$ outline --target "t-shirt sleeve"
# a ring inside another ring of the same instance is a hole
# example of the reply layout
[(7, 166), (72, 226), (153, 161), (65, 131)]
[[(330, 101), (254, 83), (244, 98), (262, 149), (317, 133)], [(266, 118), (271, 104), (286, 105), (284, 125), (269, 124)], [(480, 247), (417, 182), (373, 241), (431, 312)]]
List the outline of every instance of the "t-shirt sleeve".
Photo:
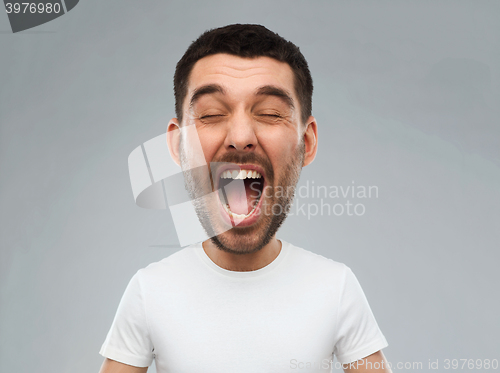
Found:
[(145, 309), (144, 298), (141, 290), (140, 277), (140, 270), (131, 279), (124, 293), (120, 302), (113, 322), (99, 353), (103, 356), (122, 363), (138, 367), (146, 367), (151, 365), (153, 358), (153, 345), (150, 336)]
[(370, 355), (388, 346), (388, 344), (377, 323), (362, 289), (357, 279), (349, 267), (345, 267), (345, 273), (343, 289), (340, 297), (339, 310), (337, 316), (337, 341), (334, 348), (334, 354), (341, 364), (350, 363)]

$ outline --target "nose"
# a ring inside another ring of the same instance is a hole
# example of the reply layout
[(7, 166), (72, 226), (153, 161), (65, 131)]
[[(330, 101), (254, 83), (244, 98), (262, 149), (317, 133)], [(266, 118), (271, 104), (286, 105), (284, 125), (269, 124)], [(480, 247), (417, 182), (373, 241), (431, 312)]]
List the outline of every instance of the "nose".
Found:
[(228, 124), (229, 127), (225, 141), (226, 149), (234, 149), (238, 151), (248, 151), (255, 150), (257, 143), (257, 138), (254, 129), (254, 124), (250, 116), (244, 113), (240, 113), (232, 117)]

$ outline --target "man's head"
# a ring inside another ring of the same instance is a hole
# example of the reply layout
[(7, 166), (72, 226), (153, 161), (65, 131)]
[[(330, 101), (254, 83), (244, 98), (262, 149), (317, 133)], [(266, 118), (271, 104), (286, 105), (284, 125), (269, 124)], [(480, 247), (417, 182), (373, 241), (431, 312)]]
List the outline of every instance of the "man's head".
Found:
[(287, 64), (291, 67), (294, 75), (294, 88), (300, 104), (301, 118), (304, 124), (312, 112), (312, 103), (313, 83), (307, 62), (297, 46), (261, 25), (247, 24), (235, 24), (207, 31), (191, 44), (177, 64), (174, 79), (175, 110), (178, 120), (182, 125), (183, 115), (183, 104), (186, 97), (189, 78), (192, 70), (196, 62), (205, 57), (216, 54), (228, 54), (244, 58), (268, 57)]
[[(253, 25), (232, 25), (205, 33), (192, 44), (177, 66), (175, 79), (177, 117), (169, 123), (168, 141), (171, 154), (185, 172), (186, 186), (193, 199), (210, 193), (210, 196), (198, 201), (195, 205), (199, 218), (212, 240), (220, 249), (235, 253), (246, 253), (258, 250), (268, 243), (286, 217), (302, 167), (314, 159), (317, 147), (317, 127), (314, 117), (310, 116), (312, 83), (306, 61), (296, 46), (261, 26)], [(199, 168), (192, 172), (193, 159), (194, 139), (189, 136), (182, 136), (174, 129), (196, 128), (205, 163), (211, 165), (210, 173)]]

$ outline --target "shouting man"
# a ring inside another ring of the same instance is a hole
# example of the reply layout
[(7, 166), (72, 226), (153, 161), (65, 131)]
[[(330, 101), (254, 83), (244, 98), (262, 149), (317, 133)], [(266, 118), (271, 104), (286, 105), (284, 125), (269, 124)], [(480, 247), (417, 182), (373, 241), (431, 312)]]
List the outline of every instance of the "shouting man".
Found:
[[(111, 328), (100, 352), (106, 359), (100, 372), (145, 372), (154, 359), (158, 373), (198, 372), (330, 372), (334, 354), (346, 372), (391, 372), (381, 350), (387, 343), (376, 322), (356, 277), (347, 266), (277, 239), (276, 232), (286, 218), (302, 168), (314, 160), (317, 150), (317, 123), (311, 114), (313, 84), (306, 60), (296, 46), (262, 26), (236, 24), (208, 31), (192, 43), (177, 65), (174, 82), (177, 117), (169, 122), (167, 140), (171, 155), (184, 171), (186, 187), (194, 203), (199, 218), (210, 239), (183, 249), (163, 260), (137, 272), (126, 289)], [(201, 148), (207, 167), (193, 167), (195, 142)], [(196, 136), (185, 135), (187, 127), (195, 129)]]

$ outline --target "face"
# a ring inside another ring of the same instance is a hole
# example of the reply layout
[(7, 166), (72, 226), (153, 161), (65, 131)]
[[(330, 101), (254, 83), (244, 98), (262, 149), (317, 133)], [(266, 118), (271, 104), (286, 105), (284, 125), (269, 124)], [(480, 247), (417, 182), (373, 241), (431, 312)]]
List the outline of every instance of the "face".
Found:
[[(216, 235), (211, 239), (220, 249), (234, 253), (248, 253), (258, 250), (267, 244), (285, 219), (302, 166), (311, 162), (315, 157), (317, 132), (315, 120), (311, 116), (306, 124), (301, 123), (300, 107), (294, 88), (294, 75), (289, 65), (267, 57), (261, 57), (249, 59), (223, 54), (216, 54), (197, 61), (190, 75), (186, 99), (183, 105), (183, 127), (193, 125), (196, 129), (205, 160), (211, 167), (211, 173), (185, 172), (186, 185), (193, 198), (213, 191), (217, 191), (195, 205), (198, 216), (209, 235)], [(190, 138), (180, 136), (176, 138), (169, 137), (169, 145), (174, 159), (178, 159), (184, 171), (191, 168)], [(169, 130), (180, 125), (174, 119), (169, 126)], [(177, 140), (180, 144), (178, 154), (174, 152)]]

